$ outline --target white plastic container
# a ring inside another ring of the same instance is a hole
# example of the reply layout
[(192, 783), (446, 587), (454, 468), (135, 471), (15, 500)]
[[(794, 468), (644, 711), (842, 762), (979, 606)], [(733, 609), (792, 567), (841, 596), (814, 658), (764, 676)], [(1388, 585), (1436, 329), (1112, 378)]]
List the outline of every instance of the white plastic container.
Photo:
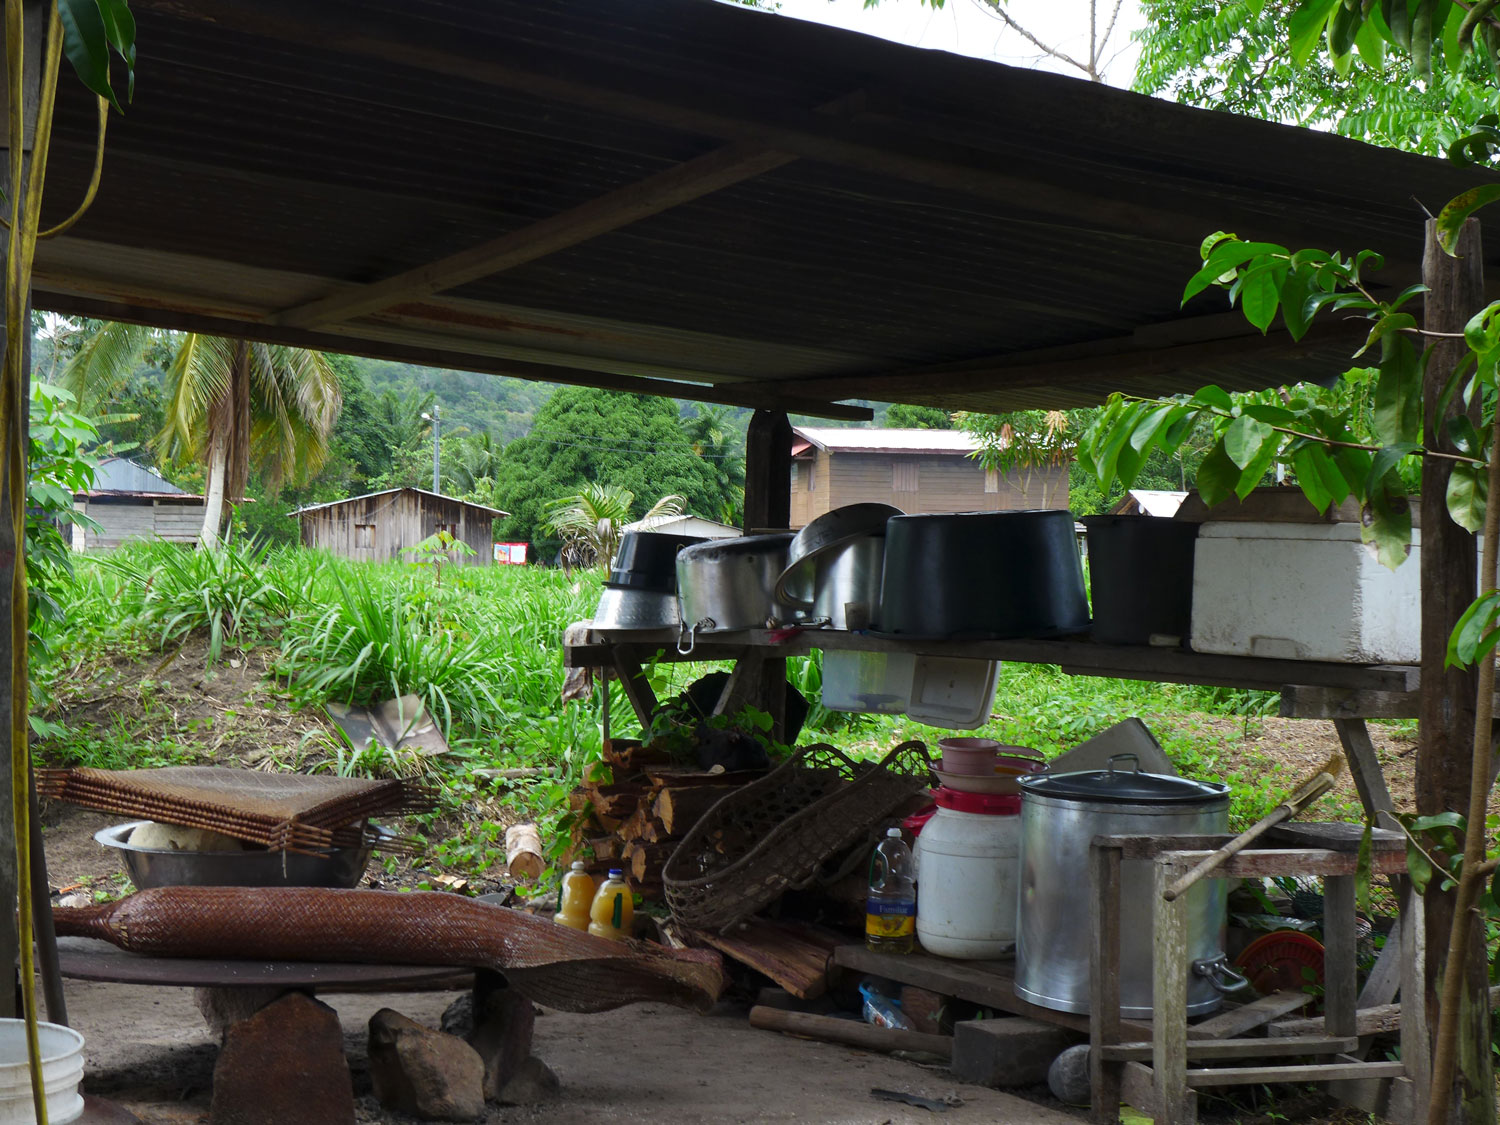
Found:
[[(78, 1085), (84, 1073), (83, 1035), (62, 1025), (39, 1021), (37, 1026), (49, 1123), (64, 1125), (82, 1116), (84, 1104)], [(24, 1021), (19, 1019), (0, 1019), (0, 1125), (34, 1125), (35, 1117), (27, 1056)]]
[(902, 714), (910, 702), (916, 657), (910, 654), (867, 651), (823, 650), (821, 704), (830, 710), (887, 714)]
[(1011, 953), (1017, 934), (1021, 797), (1014, 795), (998, 795), (956, 791), (945, 787), (936, 791), (937, 810), (917, 836), (915, 853), (918, 887), (916, 934), (923, 949), (936, 955), (965, 959), (991, 959)]
[(1420, 660), (1420, 531), (1413, 531), (1411, 556), (1394, 571), (1382, 565), (1360, 540), (1360, 528), (1354, 523), (1288, 523), (1213, 521), (1204, 523), (1197, 542), (1193, 581), (1191, 647), (1198, 652), (1290, 659), (1355, 663), (1406, 663)]
[(988, 721), (991, 715), (998, 677), (999, 662), (970, 658), (939, 657), (924, 655), (915, 658), (907, 716), (917, 722), (952, 729), (974, 729)]

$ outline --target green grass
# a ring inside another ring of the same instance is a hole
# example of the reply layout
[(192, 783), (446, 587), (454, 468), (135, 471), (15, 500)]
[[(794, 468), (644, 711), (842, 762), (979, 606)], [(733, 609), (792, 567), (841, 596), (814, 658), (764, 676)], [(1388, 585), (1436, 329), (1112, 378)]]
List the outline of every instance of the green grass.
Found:
[[(111, 663), (150, 663), (193, 638), (206, 642), (210, 669), (244, 650), (271, 651), (275, 686), (290, 707), (316, 709), (331, 699), (365, 705), (408, 692), (420, 695), (445, 729), (454, 753), (434, 762), (404, 761), (382, 753), (360, 754), (317, 738), (277, 749), (275, 761), (299, 768), (363, 775), (421, 771), (442, 787), (443, 807), (427, 824), (443, 861), (482, 869), (500, 849), (494, 821), (523, 815), (540, 819), (545, 834), (556, 826), (583, 768), (601, 754), (601, 692), (564, 706), (561, 636), (566, 625), (592, 616), (602, 575), (500, 566), (434, 568), (403, 563), (363, 564), (296, 547), (267, 550), (236, 543), (215, 556), (157, 542), (84, 558), (61, 600), (66, 618), (49, 639), (62, 657), (48, 663), (41, 698), (67, 701)], [(1233, 786), (1232, 824), (1256, 820), (1295, 781), (1241, 776), (1229, 769), (1230, 751), (1256, 716), (1274, 709), (1274, 694), (1068, 676), (1052, 666), (1003, 665), (993, 719), (974, 733), (1040, 749), (1050, 758), (1126, 717), (1142, 716), (1185, 775), (1225, 780)], [(41, 749), (55, 759), (119, 769), (191, 760), (205, 738), (171, 719), (169, 706), (144, 698), (125, 719), (55, 733)], [(818, 703), (822, 660), (817, 652), (789, 661), (789, 676), (813, 706), (801, 741), (826, 740), (863, 756), (878, 755), (908, 737), (933, 743), (945, 733), (900, 717), (855, 716), (824, 710)], [(660, 698), (676, 694), (711, 665), (659, 662), (648, 670)], [(485, 780), (476, 769), (548, 766), (547, 777), (509, 785)], [(614, 682), (610, 702), (616, 736), (638, 733), (625, 697)], [(1208, 731), (1195, 714), (1235, 719)], [(132, 690), (149, 696), (149, 675)]]

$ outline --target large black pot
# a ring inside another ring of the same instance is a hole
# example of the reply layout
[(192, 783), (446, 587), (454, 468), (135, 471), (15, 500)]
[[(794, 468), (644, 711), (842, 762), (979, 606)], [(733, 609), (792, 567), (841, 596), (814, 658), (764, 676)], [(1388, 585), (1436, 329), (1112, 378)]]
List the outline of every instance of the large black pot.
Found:
[(622, 538), (609, 575), (607, 586), (675, 595), (677, 589), (676, 555), (682, 548), (706, 541), (702, 537), (648, 532), (627, 532)]
[(1026, 511), (895, 516), (888, 521), (878, 630), (884, 634), (924, 638), (998, 639), (1053, 636), (1087, 630), (1090, 621), (1072, 515), (1064, 510)]
[(1189, 639), (1195, 545), (1201, 524), (1143, 515), (1103, 515), (1083, 519), (1087, 532), (1094, 617), (1093, 636), (1098, 642), (1116, 644), (1149, 644), (1153, 638), (1178, 638), (1178, 644)]

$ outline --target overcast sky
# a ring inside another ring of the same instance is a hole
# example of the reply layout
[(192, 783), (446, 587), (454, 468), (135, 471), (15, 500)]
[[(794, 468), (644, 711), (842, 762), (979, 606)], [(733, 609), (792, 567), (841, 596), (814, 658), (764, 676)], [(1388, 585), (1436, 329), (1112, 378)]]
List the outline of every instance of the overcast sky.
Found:
[[(947, 0), (943, 9), (935, 11), (918, 0), (883, 0), (878, 8), (864, 9), (862, 0), (780, 0), (781, 15), (826, 23), (909, 44), (998, 60), (1013, 65), (1033, 67), (1081, 76), (1077, 70), (1046, 56), (1006, 26), (992, 9), (978, 0)], [(1044, 42), (1083, 60), (1087, 55), (1090, 0), (1006, 0), (1006, 11), (1022, 26)], [(1129, 34), (1142, 25), (1137, 0), (1123, 0), (1116, 28), (1109, 42), (1105, 75), (1111, 85), (1128, 87), (1133, 77), (1136, 53)], [(1115, 0), (1098, 0), (1100, 26), (1106, 22)]]

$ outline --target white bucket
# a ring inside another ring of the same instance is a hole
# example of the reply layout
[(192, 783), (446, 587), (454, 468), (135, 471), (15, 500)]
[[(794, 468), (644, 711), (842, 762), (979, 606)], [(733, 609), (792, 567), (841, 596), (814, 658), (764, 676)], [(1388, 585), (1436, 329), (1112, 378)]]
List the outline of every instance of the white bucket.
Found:
[[(77, 1088), (84, 1071), (83, 1051), (84, 1039), (78, 1032), (60, 1025), (39, 1021), (37, 1027), (49, 1125), (65, 1125), (83, 1115), (84, 1101)], [(26, 1045), (25, 1022), (19, 1019), (0, 1019), (0, 1125), (36, 1125)]]

